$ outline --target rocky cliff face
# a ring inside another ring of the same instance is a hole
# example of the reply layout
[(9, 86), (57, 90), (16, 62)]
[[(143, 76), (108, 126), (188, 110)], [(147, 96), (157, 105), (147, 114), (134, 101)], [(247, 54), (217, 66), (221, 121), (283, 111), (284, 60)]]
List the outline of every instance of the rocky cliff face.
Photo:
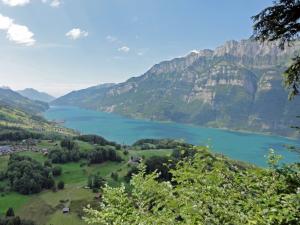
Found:
[(89, 99), (82, 99), (81, 92), (76, 93), (81, 97), (79, 102), (72, 94), (57, 100), (56, 103), (77, 105), (103, 111), (114, 112), (133, 117), (140, 117), (161, 120), (168, 120), (191, 123), (199, 125), (237, 129), (242, 129), (269, 132), (286, 135), (290, 135), (293, 131), (289, 126), (297, 123), (295, 117), (300, 111), (300, 105), (295, 102), (287, 102), (287, 92), (283, 89), (281, 75), (287, 65), (289, 59), (295, 55), (300, 48), (299, 44), (287, 48), (283, 51), (279, 49), (275, 43), (261, 44), (247, 40), (239, 41), (229, 41), (214, 50), (208, 50), (194, 51), (184, 57), (163, 62), (154, 66), (142, 76), (129, 79), (128, 81), (108, 87), (103, 91), (95, 90), (88, 93), (98, 97)]

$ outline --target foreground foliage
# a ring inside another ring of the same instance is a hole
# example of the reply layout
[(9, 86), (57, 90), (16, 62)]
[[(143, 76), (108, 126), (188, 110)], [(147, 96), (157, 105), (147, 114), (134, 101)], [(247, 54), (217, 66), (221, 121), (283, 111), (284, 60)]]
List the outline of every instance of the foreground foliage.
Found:
[(295, 225), (300, 223), (300, 164), (282, 167), (277, 166), (278, 159), (272, 152), (269, 157), (270, 169), (252, 168), (240, 168), (226, 159), (212, 154), (205, 148), (197, 148), (197, 153), (192, 157), (186, 157), (178, 162), (175, 169), (171, 169), (172, 181), (166, 181), (160, 182), (158, 173), (147, 174), (145, 166), (141, 166), (139, 172), (131, 179), (132, 192), (128, 193), (123, 186), (117, 188), (105, 187), (103, 191), (103, 201), (100, 211), (89, 208), (85, 209), (87, 215), (85, 219), (88, 224), (122, 224), (126, 225), (141, 224), (205, 224), (209, 225), (226, 224), (284, 224)]

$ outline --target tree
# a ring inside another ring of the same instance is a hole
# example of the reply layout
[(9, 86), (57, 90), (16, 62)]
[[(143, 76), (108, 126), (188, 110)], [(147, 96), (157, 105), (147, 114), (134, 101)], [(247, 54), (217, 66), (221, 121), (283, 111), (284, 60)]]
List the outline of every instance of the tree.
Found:
[(59, 181), (57, 185), (57, 188), (60, 190), (64, 189), (64, 187), (65, 185), (63, 181)]
[(53, 176), (60, 176), (62, 172), (62, 168), (58, 166), (57, 166), (53, 168), (52, 171)]
[(44, 163), (44, 166), (47, 167), (52, 167), (52, 164), (50, 160), (46, 160)]
[(72, 149), (78, 148), (78, 146), (76, 142), (68, 138), (66, 138), (62, 140), (60, 144), (61, 146), (61, 147), (65, 148), (69, 150), (74, 150)]
[(14, 217), (15, 215), (13, 208), (9, 208), (6, 213), (6, 217)]
[(29, 157), (13, 154), (10, 157), (8, 164), (7, 172), (6, 174), (12, 189), (22, 194), (31, 194), (40, 192), (44, 188), (48, 189), (52, 187), (54, 182), (51, 172), (51, 168), (45, 167), (40, 163), (36, 161)]
[[(275, 0), (273, 6), (268, 7), (263, 10), (258, 14), (252, 17), (254, 24), (254, 29), (253, 38), (262, 42), (269, 41), (279, 41), (279, 46), (283, 49), (287, 46), (298, 40), (299, 36), (300, 28), (300, 0)], [(290, 90), (289, 98), (291, 99), (298, 95), (300, 90), (299, 88), (300, 82), (300, 57), (298, 56), (293, 59), (292, 65), (285, 71), (284, 76), (284, 83), (286, 88)]]
[(98, 189), (102, 188), (105, 184), (105, 179), (100, 176), (101, 175), (97, 173), (97, 174), (89, 176), (88, 179), (88, 187), (92, 189)]
[[(294, 225), (299, 224), (300, 215), (299, 194), (298, 186), (300, 179), (300, 165), (295, 164), (296, 168), (292, 170), (278, 170), (277, 165), (267, 169), (258, 168), (250, 166), (244, 169), (238, 169), (235, 163), (221, 156), (211, 154), (204, 148), (198, 148), (198, 152), (193, 157), (180, 160), (174, 169), (170, 171), (172, 175), (172, 182), (168, 181), (160, 182), (158, 172), (147, 174), (145, 166), (140, 166), (138, 174), (134, 175), (130, 183), (130, 192), (127, 192), (124, 185), (114, 188), (107, 186), (103, 189), (101, 211), (90, 208), (85, 209), (86, 215), (85, 221), (89, 224), (115, 224), (134, 225), (143, 224), (147, 225), (154, 224), (176, 224), (180, 225), (193, 224), (213, 225), (226, 224), (245, 225), (243, 224), (276, 225)], [(276, 163), (274, 156), (270, 155), (271, 164)]]

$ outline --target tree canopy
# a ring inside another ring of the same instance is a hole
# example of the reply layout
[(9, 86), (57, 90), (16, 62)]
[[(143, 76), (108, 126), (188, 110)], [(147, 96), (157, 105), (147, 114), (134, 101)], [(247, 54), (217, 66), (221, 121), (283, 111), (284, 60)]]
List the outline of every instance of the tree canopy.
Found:
[(286, 167), (279, 167), (277, 163), (278, 157), (271, 152), (269, 160), (271, 166), (268, 170), (252, 167), (243, 169), (237, 168), (234, 163), (220, 156), (209, 157), (213, 155), (205, 148), (198, 148), (196, 155), (181, 160), (177, 163), (175, 168), (170, 170), (172, 181), (160, 181), (158, 172), (147, 174), (145, 166), (140, 166), (140, 172), (133, 176), (129, 193), (124, 186), (114, 188), (106, 186), (103, 190), (101, 210), (96, 210), (89, 207), (85, 210), (87, 214), (85, 219), (88, 224), (121, 224), (125, 225), (152, 224), (199, 224), (208, 225), (231, 224), (240, 225), (249, 224), (271, 225), (269, 224), (286, 225), (299, 224), (300, 216), (299, 191), (300, 177), (300, 164)]

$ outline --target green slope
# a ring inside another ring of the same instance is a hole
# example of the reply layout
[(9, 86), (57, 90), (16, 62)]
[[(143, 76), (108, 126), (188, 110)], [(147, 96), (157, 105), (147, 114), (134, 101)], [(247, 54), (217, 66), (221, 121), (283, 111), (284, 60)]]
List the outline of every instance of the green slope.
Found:
[(11, 108), (19, 109), (25, 112), (34, 114), (39, 113), (48, 109), (48, 104), (43, 102), (38, 101), (34, 101), (27, 98), (14, 91), (7, 89), (0, 88), (0, 104), (1, 106), (5, 106)]

